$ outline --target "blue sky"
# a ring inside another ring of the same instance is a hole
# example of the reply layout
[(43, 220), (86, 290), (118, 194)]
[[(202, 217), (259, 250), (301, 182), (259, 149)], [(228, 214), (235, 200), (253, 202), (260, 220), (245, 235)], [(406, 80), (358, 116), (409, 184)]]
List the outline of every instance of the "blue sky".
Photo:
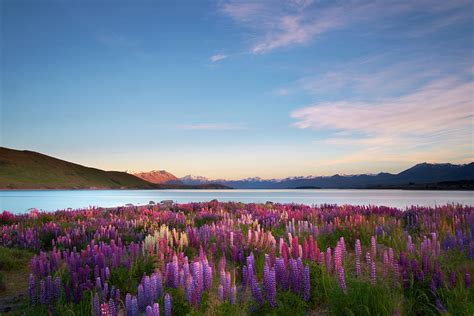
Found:
[(232, 179), (256, 176), (271, 178), (301, 175), (327, 175), (337, 173), (396, 172), (422, 161), (463, 163), (473, 161), (474, 64), (473, 59), (473, 1), (256, 1), (7, 1), (1, 1), (1, 146), (33, 150), (79, 163), (109, 170), (138, 170), (165, 169), (179, 176), (190, 174)]

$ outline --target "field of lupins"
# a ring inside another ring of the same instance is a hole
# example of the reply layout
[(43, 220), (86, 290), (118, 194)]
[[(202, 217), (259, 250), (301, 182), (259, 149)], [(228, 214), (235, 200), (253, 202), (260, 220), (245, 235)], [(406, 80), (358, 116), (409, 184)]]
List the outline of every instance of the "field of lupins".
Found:
[(376, 206), (329, 205), (313, 206), (290, 204), (257, 204), (213, 202), (104, 209), (98, 208), (58, 211), (53, 213), (33, 212), (22, 215), (14, 215), (8, 212), (0, 213), (0, 248), (20, 248), (33, 253), (29, 266), (29, 277), (25, 279), (25, 303), (11, 314), (23, 315), (144, 315), (148, 316), (169, 315), (437, 315), (474, 315), (474, 291), (472, 287), (472, 275), (474, 271), (474, 206), (447, 205), (434, 208), (412, 207), (406, 210)]

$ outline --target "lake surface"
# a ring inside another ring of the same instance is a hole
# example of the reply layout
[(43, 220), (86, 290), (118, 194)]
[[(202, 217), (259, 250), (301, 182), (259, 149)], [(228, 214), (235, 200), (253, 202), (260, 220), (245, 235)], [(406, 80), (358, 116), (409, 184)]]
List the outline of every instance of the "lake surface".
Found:
[(52, 211), (69, 208), (81, 208), (91, 206), (111, 207), (124, 205), (130, 203), (137, 205), (144, 205), (151, 201), (159, 202), (163, 200), (172, 200), (179, 203), (208, 201), (215, 199), (222, 201), (231, 201), (263, 203), (267, 201), (286, 203), (321, 204), (325, 203), (336, 204), (381, 205), (404, 208), (410, 205), (431, 206), (449, 203), (458, 203), (468, 205), (474, 205), (474, 192), (464, 191), (415, 191), (393, 190), (349, 190), (325, 189), (323, 190), (50, 190), (0, 191), (0, 211), (8, 210), (14, 213), (22, 213), (31, 208), (36, 208), (41, 210)]

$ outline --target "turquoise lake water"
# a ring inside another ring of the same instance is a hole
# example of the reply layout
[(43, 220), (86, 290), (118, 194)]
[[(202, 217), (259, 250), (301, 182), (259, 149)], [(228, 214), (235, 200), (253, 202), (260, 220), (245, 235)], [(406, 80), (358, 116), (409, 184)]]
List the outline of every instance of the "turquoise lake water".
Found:
[(214, 199), (221, 201), (231, 201), (263, 203), (267, 201), (286, 203), (321, 204), (325, 203), (336, 204), (381, 205), (404, 208), (410, 205), (431, 206), (449, 203), (458, 203), (468, 205), (474, 205), (474, 192), (464, 191), (417, 191), (395, 190), (341, 190), (325, 189), (323, 190), (50, 190), (0, 191), (0, 211), (8, 210), (14, 213), (22, 213), (31, 208), (36, 208), (41, 210), (52, 211), (69, 208), (81, 208), (91, 206), (111, 207), (124, 205), (130, 203), (137, 205), (145, 205), (150, 201), (159, 202), (163, 200), (172, 200), (179, 203), (207, 201)]

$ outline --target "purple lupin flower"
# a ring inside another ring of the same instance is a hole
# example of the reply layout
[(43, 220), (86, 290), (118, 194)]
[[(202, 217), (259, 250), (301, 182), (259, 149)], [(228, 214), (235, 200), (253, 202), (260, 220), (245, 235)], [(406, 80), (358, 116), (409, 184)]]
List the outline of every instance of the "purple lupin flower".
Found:
[(205, 265), (204, 274), (204, 289), (206, 290), (210, 290), (212, 287), (212, 268), (209, 264)]
[(134, 316), (138, 316), (139, 314), (139, 309), (138, 304), (137, 297), (133, 296), (131, 300), (131, 315)]
[(221, 303), (224, 299), (224, 289), (221, 283), (218, 288), (218, 298), (220, 302), (221, 300)]
[(125, 299), (126, 314), (127, 316), (132, 315), (132, 302), (131, 304), (132, 299), (132, 295), (129, 293), (127, 293)]
[(308, 301), (310, 298), (310, 292), (311, 288), (310, 283), (310, 271), (309, 266), (304, 266), (303, 271), (303, 297), (305, 301)]
[(472, 284), (471, 274), (467, 272), (466, 271), (464, 279), (466, 288), (470, 288)]
[(290, 269), (290, 273), (291, 289), (292, 289), (294, 293), (299, 293), (301, 288), (301, 283), (300, 272), (298, 268), (298, 264), (296, 259), (290, 259), (289, 261)]
[(54, 299), (54, 285), (51, 274), (49, 275), (46, 280), (46, 291), (47, 303), (50, 304), (51, 304)]
[[(332, 248), (328, 247), (326, 253), (326, 268), (328, 272), (331, 272), (332, 268), (332, 262), (331, 249)], [(291, 270), (291, 265), (290, 268)]]
[(46, 284), (44, 280), (41, 280), (40, 283), (40, 304), (45, 305), (43, 304), (47, 304), (47, 299)]
[(276, 285), (275, 274), (275, 270), (267, 265), (265, 265), (264, 270), (264, 284), (267, 300), (268, 300), (271, 307), (275, 308), (276, 306)]
[(156, 288), (157, 296), (160, 297), (163, 295), (163, 285), (162, 276), (161, 272), (157, 272), (156, 275), (156, 280), (155, 278), (156, 285), (155, 283)]
[(154, 300), (154, 295), (152, 287), (151, 280), (149, 276), (145, 276), (143, 280), (144, 296), (144, 297), (146, 304), (152, 304), (152, 303)]
[(234, 284), (231, 288), (230, 299), (230, 304), (236, 304), (237, 300), (236, 298), (237, 296), (237, 290), (235, 285)]
[(276, 278), (278, 285), (281, 289), (286, 290), (288, 289), (288, 273), (285, 266), (285, 262), (283, 258), (279, 257), (275, 259), (275, 272)]
[(93, 303), (94, 311), (96, 316), (100, 316), (100, 301), (98, 293), (96, 292), (93, 298)]
[(160, 310), (159, 305), (158, 303), (154, 303), (153, 306), (153, 316), (160, 316)]
[(164, 302), (164, 316), (170, 316), (172, 315), (171, 306), (171, 297), (168, 293), (165, 295)]
[(371, 241), (371, 248), (372, 254), (371, 252), (372, 258), (375, 260), (376, 259), (377, 249), (376, 237), (374, 236), (372, 236)]
[(344, 293), (347, 294), (347, 288), (345, 278), (345, 274), (344, 267), (342, 266), (340, 266), (338, 270), (338, 277), (340, 286)]
[(103, 300), (106, 301), (108, 297), (108, 291), (109, 293), (108, 284), (106, 281), (104, 284), (103, 296)]
[(149, 305), (147, 305), (145, 314), (147, 315), (145, 316), (154, 316), (153, 314), (153, 310), (151, 306)]
[(118, 287), (115, 292), (115, 301), (116, 305), (119, 305), (121, 300), (121, 295), (120, 290)]
[(29, 284), (28, 293), (30, 301), (31, 304), (34, 305), (36, 304), (37, 297), (36, 280), (36, 279), (33, 274), (30, 274), (29, 279)]
[(98, 277), (96, 279), (96, 291), (101, 291), (102, 288), (101, 283), (101, 279), (102, 278)]
[(117, 316), (117, 311), (115, 303), (113, 299), (111, 298), (110, 297), (109, 304), (108, 302), (110, 316)]
[(261, 291), (258, 283), (256, 279), (256, 277), (252, 277), (251, 280), (251, 285), (252, 293), (256, 301), (259, 305), (262, 305), (263, 303), (263, 299)]
[(143, 310), (145, 307), (145, 300), (144, 289), (142, 284), (140, 284), (137, 289), (137, 301), (139, 310)]
[(371, 283), (374, 284), (376, 283), (376, 265), (374, 260), (371, 260)]

